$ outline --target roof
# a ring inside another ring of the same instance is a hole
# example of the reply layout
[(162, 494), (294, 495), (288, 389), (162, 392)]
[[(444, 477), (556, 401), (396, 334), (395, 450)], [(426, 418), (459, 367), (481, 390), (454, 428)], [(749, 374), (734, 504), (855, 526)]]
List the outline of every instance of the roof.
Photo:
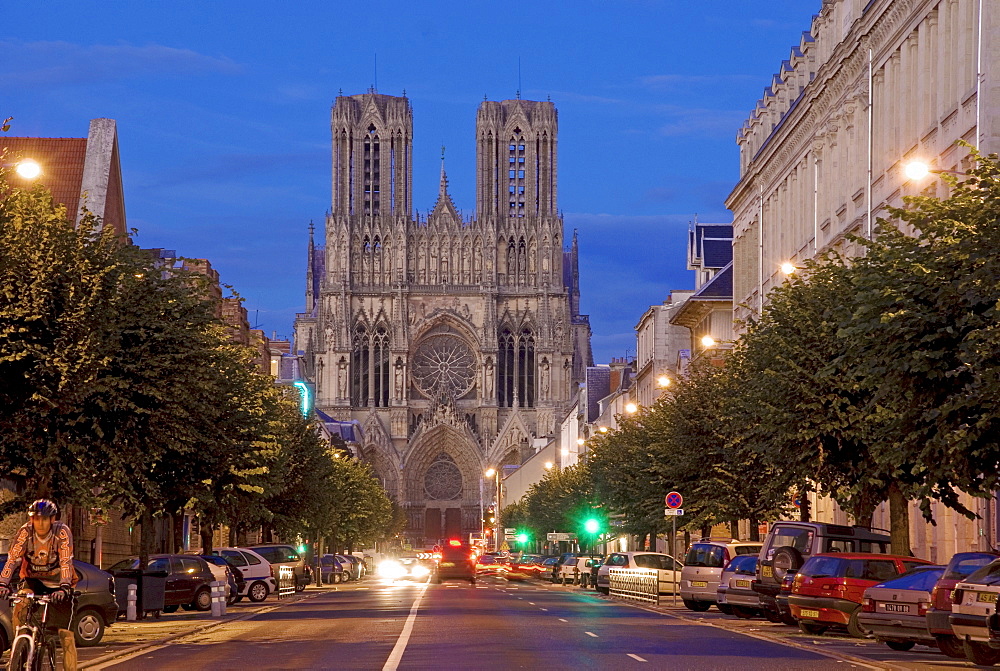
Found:
[(587, 423), (595, 421), (600, 415), (600, 400), (608, 396), (611, 392), (611, 371), (610, 367), (604, 366), (596, 366), (586, 368), (587, 408), (587, 415), (586, 419)]
[(339, 436), (349, 443), (361, 443), (363, 439), (363, 431), (359, 420), (350, 420), (346, 421), (336, 420), (320, 410), (316, 409), (316, 414), (326, 429), (333, 435)]
[(733, 263), (731, 259), (727, 264), (697, 291), (689, 300), (708, 299), (720, 299), (733, 300)]
[(78, 211), (87, 143), (87, 138), (53, 138), (5, 137), (0, 140), (0, 146), (4, 151), (4, 162), (10, 162), (31, 158), (43, 167), (43, 174), (35, 180), (22, 179), (13, 171), (8, 177), (9, 181), (17, 187), (28, 188), (35, 183), (41, 183), (50, 189), (56, 202), (66, 205), (70, 218)]

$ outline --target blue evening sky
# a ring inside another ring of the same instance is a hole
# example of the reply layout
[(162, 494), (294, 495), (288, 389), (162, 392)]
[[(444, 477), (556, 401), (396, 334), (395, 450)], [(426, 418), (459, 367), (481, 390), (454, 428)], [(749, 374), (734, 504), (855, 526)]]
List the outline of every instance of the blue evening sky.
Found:
[(567, 232), (580, 231), (582, 311), (590, 315), (596, 363), (635, 353), (634, 326), (645, 309), (666, 299), (670, 290), (693, 287), (693, 274), (686, 270), (686, 232), (690, 221), (730, 222), (723, 202), (739, 176), (736, 132), (820, 5), (820, 0), (628, 0), (486, 3), (471, 1), (284, 2), (81, 0), (73, 2), (4, 3), (0, 34), (0, 118), (15, 117), (9, 136), (84, 137), (91, 117), (117, 119), (128, 221), (140, 246), (173, 248), (182, 256), (207, 258), (246, 300), (252, 325), (290, 337), (294, 315), (304, 307), (305, 253), (309, 220), (321, 225), (330, 203), (330, 106), (337, 93), (360, 94), (376, 83), (380, 93), (409, 95), (414, 112), (414, 205), (423, 212), (434, 206), (443, 144), (453, 200), (469, 214), (474, 206), (474, 128), (478, 103), (515, 97), (519, 79), (523, 99), (553, 100), (559, 110), (559, 199)]

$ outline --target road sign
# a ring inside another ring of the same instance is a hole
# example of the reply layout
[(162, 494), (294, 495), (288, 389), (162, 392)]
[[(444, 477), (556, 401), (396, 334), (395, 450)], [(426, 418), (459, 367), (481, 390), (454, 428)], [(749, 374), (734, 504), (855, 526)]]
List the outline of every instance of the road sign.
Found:
[(683, 509), (677, 508), (666, 508), (664, 511), (664, 515), (668, 517), (673, 516), (683, 516), (684, 514)]
[(512, 535), (516, 534), (516, 528), (504, 528), (504, 533), (507, 535)]
[(516, 539), (516, 534), (511, 533), (513, 534), (505, 534), (504, 536), (504, 540), (507, 541), (512, 541)]
[(679, 509), (683, 503), (683, 497), (679, 492), (671, 491), (665, 496), (665, 504), (667, 508)]
[(553, 533), (551, 532), (546, 534), (547, 541), (569, 541), (575, 539), (575, 534), (567, 533)]

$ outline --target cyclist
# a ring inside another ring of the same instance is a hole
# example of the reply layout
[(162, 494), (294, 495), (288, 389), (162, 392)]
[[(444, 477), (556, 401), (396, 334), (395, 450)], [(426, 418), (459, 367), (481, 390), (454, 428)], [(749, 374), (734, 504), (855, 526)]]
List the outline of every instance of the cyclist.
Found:
[[(57, 629), (64, 656), (64, 670), (77, 671), (77, 653), (74, 635), (70, 630), (74, 607), (73, 586), (76, 582), (76, 575), (73, 564), (73, 543), (71, 531), (67, 525), (54, 519), (58, 516), (58, 507), (51, 501), (39, 498), (28, 507), (29, 521), (18, 530), (11, 544), (7, 561), (0, 572), (0, 598), (6, 598), (10, 592), (10, 585), (16, 571), (23, 582), (22, 586), (39, 595), (51, 595), (47, 621), (48, 627)], [(23, 623), (21, 610), (15, 608), (12, 619), (15, 628)]]

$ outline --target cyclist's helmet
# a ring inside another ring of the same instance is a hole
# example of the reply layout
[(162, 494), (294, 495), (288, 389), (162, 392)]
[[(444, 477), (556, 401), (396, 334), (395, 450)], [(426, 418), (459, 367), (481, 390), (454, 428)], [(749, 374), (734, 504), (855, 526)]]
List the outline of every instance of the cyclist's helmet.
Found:
[(40, 499), (35, 501), (29, 506), (28, 511), (29, 516), (51, 517), (53, 518), (58, 515), (58, 506), (53, 502), (46, 499)]

